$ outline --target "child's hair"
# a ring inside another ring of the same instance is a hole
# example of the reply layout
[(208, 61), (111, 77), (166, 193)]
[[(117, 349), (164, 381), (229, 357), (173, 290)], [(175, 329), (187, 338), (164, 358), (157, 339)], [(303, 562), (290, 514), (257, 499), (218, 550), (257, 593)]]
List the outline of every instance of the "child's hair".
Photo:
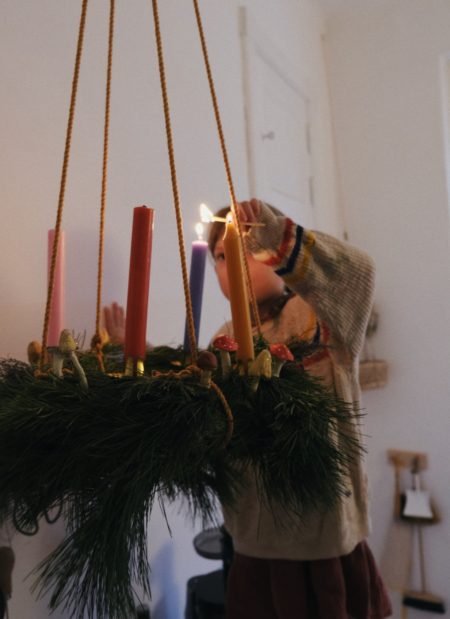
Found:
[[(208, 236), (208, 244), (209, 250), (212, 256), (214, 256), (214, 250), (217, 243), (219, 239), (223, 236), (224, 226), (224, 222), (220, 221), (213, 221), (210, 225)], [(218, 210), (215, 214), (218, 217), (225, 218), (227, 214), (230, 210), (230, 206), (226, 206)]]

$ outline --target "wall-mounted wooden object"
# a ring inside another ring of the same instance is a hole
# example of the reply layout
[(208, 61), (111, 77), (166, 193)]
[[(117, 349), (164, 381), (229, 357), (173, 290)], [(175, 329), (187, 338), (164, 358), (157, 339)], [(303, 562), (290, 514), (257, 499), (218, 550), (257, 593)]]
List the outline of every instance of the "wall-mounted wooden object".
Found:
[(389, 449), (387, 452), (389, 462), (396, 467), (411, 470), (416, 459), (417, 461), (419, 470), (422, 471), (428, 469), (428, 456), (426, 453), (393, 449)]
[(362, 390), (366, 390), (384, 387), (388, 381), (388, 365), (386, 361), (382, 360), (361, 360), (359, 367), (359, 382)]

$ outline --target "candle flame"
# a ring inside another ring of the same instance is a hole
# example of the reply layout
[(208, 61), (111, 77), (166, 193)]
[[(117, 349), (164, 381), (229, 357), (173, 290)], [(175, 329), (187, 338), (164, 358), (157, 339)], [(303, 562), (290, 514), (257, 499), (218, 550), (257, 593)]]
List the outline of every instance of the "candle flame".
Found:
[(196, 224), (195, 229), (198, 239), (199, 240), (203, 240), (204, 227), (202, 223), (200, 223), (200, 222)]
[(214, 221), (214, 217), (212, 212), (208, 207), (206, 204), (202, 203), (199, 208), (200, 208), (200, 217), (202, 222), (205, 223), (210, 223)]

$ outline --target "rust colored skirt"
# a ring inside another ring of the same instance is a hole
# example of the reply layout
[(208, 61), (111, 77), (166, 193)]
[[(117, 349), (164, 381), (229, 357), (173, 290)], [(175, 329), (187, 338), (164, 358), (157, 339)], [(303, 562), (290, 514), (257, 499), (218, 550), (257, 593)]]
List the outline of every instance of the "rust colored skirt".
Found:
[(349, 619), (384, 619), (393, 613), (388, 595), (372, 554), (366, 542), (362, 542), (348, 555), (330, 559), (311, 561), (304, 561), (261, 559), (235, 554), (228, 578), (226, 606), (227, 610), (226, 619)]

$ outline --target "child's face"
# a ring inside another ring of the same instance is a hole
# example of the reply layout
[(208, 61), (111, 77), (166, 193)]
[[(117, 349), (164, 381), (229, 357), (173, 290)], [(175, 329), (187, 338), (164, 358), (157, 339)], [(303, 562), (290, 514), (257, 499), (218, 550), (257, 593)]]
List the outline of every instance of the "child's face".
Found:
[[(256, 299), (259, 303), (278, 296), (283, 293), (285, 285), (282, 279), (274, 272), (272, 268), (254, 259), (251, 254), (247, 254), (248, 266)], [(223, 241), (219, 240), (214, 249), (215, 270), (217, 275), (220, 287), (224, 295), (229, 299), (229, 285), (223, 247)]]

